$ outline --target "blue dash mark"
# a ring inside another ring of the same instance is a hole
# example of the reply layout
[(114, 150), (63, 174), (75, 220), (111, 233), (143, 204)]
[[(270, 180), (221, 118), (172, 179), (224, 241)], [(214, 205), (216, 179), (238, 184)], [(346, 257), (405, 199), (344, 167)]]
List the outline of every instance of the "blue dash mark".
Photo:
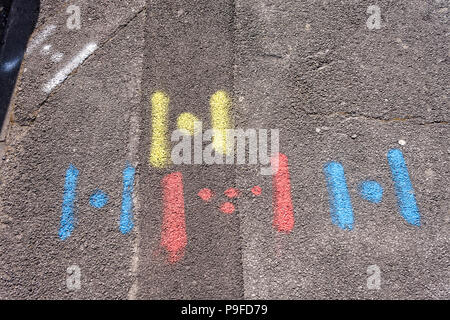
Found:
[(127, 165), (123, 172), (123, 185), (122, 202), (120, 220), (119, 229), (123, 234), (127, 234), (132, 230), (134, 226), (133, 217), (133, 198), (132, 200), (134, 183), (135, 169), (132, 165), (128, 164)]
[(328, 193), (329, 193), (330, 206), (332, 223), (338, 226), (342, 229), (352, 230), (354, 221), (352, 204), (348, 190), (343, 165), (338, 162), (328, 162), (324, 167), (324, 172), (326, 177)]
[(413, 187), (410, 178), (403, 154), (400, 149), (391, 149), (387, 156), (393, 179), (400, 212), (404, 219), (410, 224), (416, 226), (421, 226), (421, 216), (417, 204)]
[(58, 235), (61, 240), (66, 240), (71, 234), (74, 229), (75, 220), (74, 213), (74, 205), (76, 198), (77, 179), (78, 179), (79, 172), (77, 168), (71, 164), (66, 171), (62, 208), (62, 213), (60, 222), (60, 226)]

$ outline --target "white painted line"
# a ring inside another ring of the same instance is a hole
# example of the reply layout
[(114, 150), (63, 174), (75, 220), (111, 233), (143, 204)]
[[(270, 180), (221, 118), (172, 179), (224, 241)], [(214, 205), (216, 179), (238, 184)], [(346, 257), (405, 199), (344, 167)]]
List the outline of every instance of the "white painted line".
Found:
[(47, 37), (51, 35), (55, 30), (56, 29), (56, 25), (49, 25), (31, 41), (27, 48), (26, 55), (31, 54), (34, 49), (43, 43)]
[(85, 48), (78, 53), (78, 55), (73, 58), (73, 60), (57, 73), (43, 88), (44, 92), (49, 93), (57, 86), (63, 82), (67, 78), (69, 74), (89, 57), (97, 48), (97, 43), (89, 43)]

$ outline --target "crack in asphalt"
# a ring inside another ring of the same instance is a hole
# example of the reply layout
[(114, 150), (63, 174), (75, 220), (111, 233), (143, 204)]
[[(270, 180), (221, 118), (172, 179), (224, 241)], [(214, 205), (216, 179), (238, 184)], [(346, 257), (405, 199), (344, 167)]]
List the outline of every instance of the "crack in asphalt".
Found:
[(421, 123), (415, 123), (418, 125), (431, 125), (440, 124), (445, 125), (449, 123), (446, 121), (428, 121), (421, 117), (397, 118), (385, 119), (381, 117), (375, 117), (364, 115), (360, 115), (352, 113), (346, 112), (335, 112), (327, 114), (325, 113), (313, 113), (305, 111), (307, 115), (313, 118), (320, 117), (337, 117), (339, 116), (347, 118), (344, 120), (359, 119), (374, 121), (378, 121), (386, 123), (393, 122), (405, 122), (417, 120), (418, 121), (424, 121)]

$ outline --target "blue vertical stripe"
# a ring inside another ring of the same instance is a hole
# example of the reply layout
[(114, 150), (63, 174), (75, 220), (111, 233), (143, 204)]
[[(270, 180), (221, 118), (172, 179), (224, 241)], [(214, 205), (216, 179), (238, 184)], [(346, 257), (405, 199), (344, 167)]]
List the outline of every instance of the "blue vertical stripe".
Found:
[(120, 220), (119, 229), (123, 234), (127, 234), (132, 230), (134, 226), (133, 217), (133, 198), (132, 200), (134, 184), (135, 168), (128, 163), (123, 172), (123, 185), (122, 202)]
[(329, 193), (330, 206), (332, 223), (338, 226), (342, 229), (352, 230), (354, 221), (352, 204), (348, 190), (343, 166), (338, 162), (329, 162), (324, 167), (324, 172), (326, 177), (328, 193)]
[(66, 172), (63, 199), (61, 220), (60, 221), (60, 226), (58, 235), (61, 240), (67, 239), (71, 234), (74, 229), (75, 220), (74, 213), (74, 205), (76, 198), (77, 179), (78, 179), (79, 172), (77, 168), (71, 164), (70, 165)]
[(417, 226), (421, 226), (421, 219), (416, 200), (413, 187), (410, 178), (406, 163), (405, 162), (403, 154), (400, 149), (391, 149), (387, 156), (393, 179), (399, 208), (401, 214), (406, 221), (411, 224)]

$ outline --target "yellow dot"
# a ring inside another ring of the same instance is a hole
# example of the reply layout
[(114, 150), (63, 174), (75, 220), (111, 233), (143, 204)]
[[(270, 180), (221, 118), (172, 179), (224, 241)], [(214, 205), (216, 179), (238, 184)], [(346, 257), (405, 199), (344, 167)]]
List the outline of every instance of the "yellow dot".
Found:
[(199, 120), (196, 116), (191, 113), (186, 112), (181, 114), (180, 115), (177, 120), (177, 125), (178, 129), (186, 131), (186, 134), (192, 135), (197, 134), (195, 126), (195, 122), (199, 122)]

